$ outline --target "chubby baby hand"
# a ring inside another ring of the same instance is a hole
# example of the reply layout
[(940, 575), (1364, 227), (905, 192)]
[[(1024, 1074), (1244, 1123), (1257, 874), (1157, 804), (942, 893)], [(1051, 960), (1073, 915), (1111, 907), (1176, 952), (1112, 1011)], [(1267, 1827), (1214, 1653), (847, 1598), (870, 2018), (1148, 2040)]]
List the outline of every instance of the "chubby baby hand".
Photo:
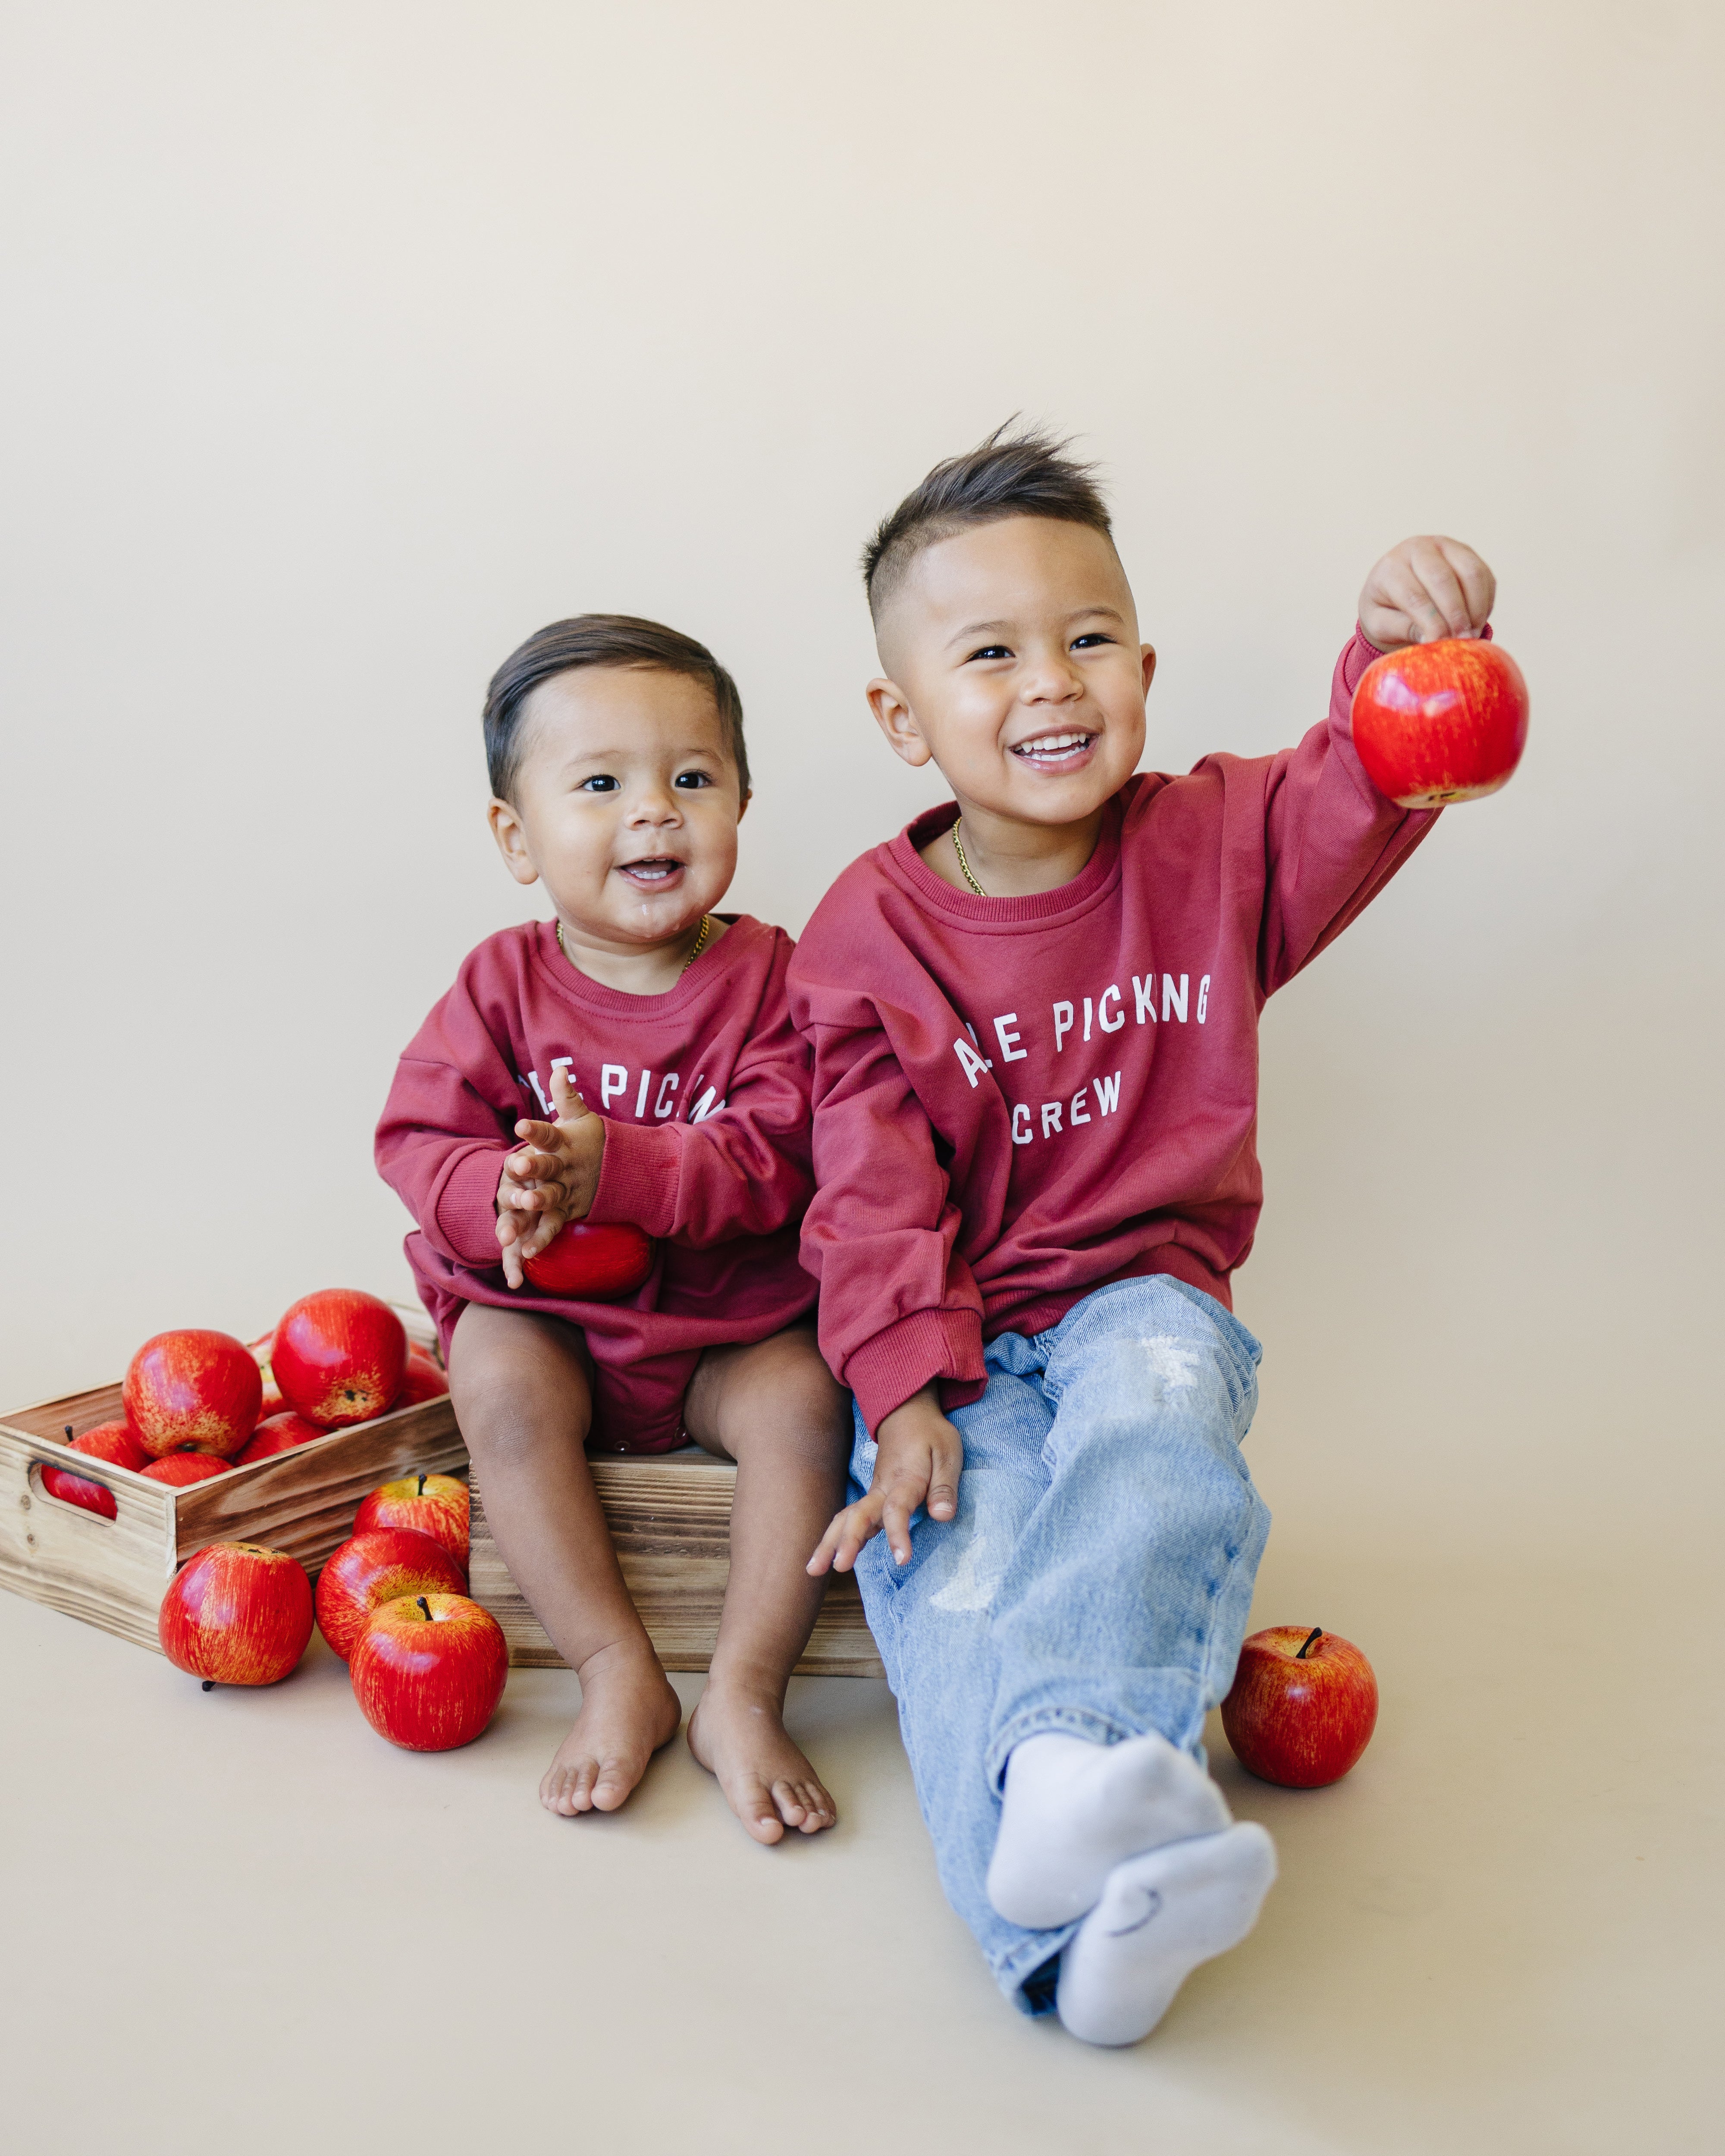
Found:
[(1472, 548), (1453, 538), (1422, 535), (1403, 541), (1378, 561), (1366, 580), (1359, 601), (1358, 621), (1366, 639), (1381, 652), (1448, 637), (1478, 637), (1487, 624), (1495, 599), (1496, 584), (1492, 570)]
[(543, 1250), (568, 1222), (583, 1218), (597, 1190), (605, 1135), (604, 1120), (590, 1111), (570, 1085), (565, 1070), (557, 1068), (552, 1079), (555, 1122), (523, 1119), (516, 1125), (516, 1136), (526, 1142), (506, 1160), (496, 1196), (498, 1238), (506, 1277), (512, 1289), (524, 1285), (526, 1262)]

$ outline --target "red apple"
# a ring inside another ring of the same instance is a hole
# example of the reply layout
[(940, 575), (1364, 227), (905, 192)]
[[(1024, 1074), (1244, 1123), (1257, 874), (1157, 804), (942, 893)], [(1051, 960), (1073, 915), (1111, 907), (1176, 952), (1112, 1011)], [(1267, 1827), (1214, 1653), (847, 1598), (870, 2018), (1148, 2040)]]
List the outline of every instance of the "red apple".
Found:
[(122, 1386), (126, 1416), (153, 1458), (185, 1449), (228, 1458), (238, 1452), (257, 1424), (263, 1385), (256, 1363), (241, 1342), (223, 1332), (187, 1328), (156, 1336), (140, 1349), (129, 1367)]
[(158, 1628), (162, 1650), (177, 1667), (203, 1679), (207, 1691), (215, 1684), (261, 1685), (276, 1682), (296, 1666), (311, 1637), (313, 1614), (311, 1584), (304, 1568), (291, 1557), (252, 1544), (225, 1542), (213, 1544), (197, 1553), (175, 1576), (161, 1604)]
[(296, 1447), (330, 1434), (324, 1430), (290, 1410), (264, 1418), (234, 1462), (235, 1466), (244, 1466)]
[(168, 1454), (140, 1471), (144, 1476), (172, 1486), (188, 1486), (232, 1471), (233, 1463), (205, 1453), (190, 1451)]
[[(136, 1433), (122, 1420), (99, 1425), (79, 1437), (69, 1424), (64, 1426), (68, 1445), (95, 1459), (137, 1472), (146, 1469), (150, 1458)], [(41, 1477), (44, 1488), (50, 1496), (110, 1519), (117, 1517), (117, 1507), (112, 1491), (103, 1485), (44, 1464)]]
[(397, 1746), (419, 1751), (443, 1751), (470, 1743), (483, 1732), (495, 1712), (507, 1679), (508, 1653), (503, 1631), (489, 1612), (463, 1595), (434, 1593), (387, 1602), (373, 1611), (353, 1650), (350, 1668), (355, 1697), (372, 1726)]
[(337, 1548), (325, 1564), (315, 1590), (317, 1623), (329, 1645), (343, 1661), (347, 1661), (373, 1609), (384, 1603), (423, 1593), (464, 1594), (467, 1584), (462, 1568), (439, 1543), (414, 1529), (391, 1528), (358, 1533)]
[(410, 1345), (408, 1356), (403, 1387), (394, 1404), (398, 1409), (449, 1394), (449, 1389), (448, 1378), (442, 1368), (425, 1350)]
[(1316, 1628), (1286, 1626), (1263, 1630), (1245, 1640), (1235, 1681), (1220, 1708), (1225, 1734), (1240, 1763), (1261, 1779), (1290, 1788), (1316, 1788), (1332, 1783), (1345, 1775), (1360, 1758), (1373, 1731), (1378, 1711), (1378, 1689), (1371, 1666), (1361, 1650), (1343, 1638)]
[(565, 1226), (546, 1249), (526, 1262), (524, 1270), (530, 1284), (550, 1295), (586, 1301), (614, 1300), (634, 1293), (647, 1278), (654, 1263), (652, 1242), (639, 1228), (625, 1224), (597, 1224), (573, 1221)]
[(1445, 639), (1383, 654), (1366, 668), (1353, 699), (1353, 735), (1361, 762), (1378, 790), (1404, 808), (1430, 808), (1488, 794), (1505, 785), (1522, 757), (1527, 733), (1529, 704), (1525, 680), (1513, 660), (1500, 646), (1481, 639)]
[(311, 1294), (294, 1303), (278, 1325), (270, 1358), (272, 1374), (290, 1408), (326, 1430), (362, 1422), (387, 1411), (402, 1389), (408, 1341), (400, 1319), (387, 1303), (363, 1291), (337, 1289)]
[(423, 1473), (382, 1485), (366, 1497), (357, 1509), (353, 1528), (356, 1534), (382, 1527), (408, 1527), (425, 1532), (437, 1541), (466, 1569), (470, 1548), (470, 1498), (466, 1484), (450, 1476)]

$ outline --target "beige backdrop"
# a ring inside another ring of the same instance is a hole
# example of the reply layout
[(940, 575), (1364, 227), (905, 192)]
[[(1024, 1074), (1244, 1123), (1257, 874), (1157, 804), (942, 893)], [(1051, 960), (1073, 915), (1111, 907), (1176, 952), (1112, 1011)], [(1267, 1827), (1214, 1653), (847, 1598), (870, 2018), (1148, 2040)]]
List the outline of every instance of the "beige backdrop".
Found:
[(4, 1353), (7, 1404), (111, 1376), (151, 1330), (206, 1322), (249, 1335), (312, 1286), (403, 1286), (400, 1209), (372, 1174), (369, 1137), (396, 1055), (469, 947), (523, 911), (485, 834), (477, 711), (490, 670), (545, 619), (586, 608), (655, 614), (711, 641), (742, 685), (758, 786), (733, 902), (798, 927), (835, 870), (936, 795), (888, 757), (860, 696), (873, 654), (854, 564), (867, 528), (931, 463), (1019, 411), (1071, 430), (1105, 466), (1158, 675), (1149, 758), (1178, 769), (1210, 747), (1268, 751), (1317, 718), (1365, 569), (1409, 531), (1463, 535), (1498, 569), (1500, 634), (1532, 685), (1532, 743), (1508, 794), (1454, 813), (1378, 906), (1270, 1011), (1264, 1034), (1266, 1223), (1239, 1303), (1269, 1348), (1254, 1457), (1286, 1549), (1346, 1547), (1380, 1563), (1563, 1568), (1551, 1617), (1588, 1653), (1590, 1579), (1627, 1597), (1712, 1552), (1720, 1495), (1715, 1384), (1722, 572), (1725, 13), (1707, 4), (527, 4), (529, 0), (13, 5), (0, 75), (4, 403)]

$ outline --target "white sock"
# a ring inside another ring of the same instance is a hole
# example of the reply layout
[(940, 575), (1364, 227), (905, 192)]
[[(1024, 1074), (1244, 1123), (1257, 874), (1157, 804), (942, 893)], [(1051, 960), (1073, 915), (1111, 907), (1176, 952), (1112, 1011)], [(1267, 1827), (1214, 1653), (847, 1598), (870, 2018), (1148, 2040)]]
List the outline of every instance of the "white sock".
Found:
[(1128, 1860), (1110, 1874), (1101, 1898), (1062, 1954), (1057, 1993), (1059, 2018), (1070, 2033), (1095, 2046), (1135, 2044), (1155, 2027), (1192, 1969), (1236, 1945), (1251, 1928), (1277, 1871), (1274, 1845), (1263, 1827), (1248, 1821), (1200, 1839), (1185, 1840)]
[(1214, 1834), (1230, 1824), (1230, 1815), (1218, 1788), (1189, 1756), (1155, 1732), (1109, 1746), (1052, 1732), (1019, 1743), (1009, 1758), (998, 1839), (986, 1881), (988, 1898), (999, 1914), (1028, 1928), (1049, 1928), (1071, 1922), (1095, 1907), (1110, 1873), (1125, 1859), (1180, 1839)]

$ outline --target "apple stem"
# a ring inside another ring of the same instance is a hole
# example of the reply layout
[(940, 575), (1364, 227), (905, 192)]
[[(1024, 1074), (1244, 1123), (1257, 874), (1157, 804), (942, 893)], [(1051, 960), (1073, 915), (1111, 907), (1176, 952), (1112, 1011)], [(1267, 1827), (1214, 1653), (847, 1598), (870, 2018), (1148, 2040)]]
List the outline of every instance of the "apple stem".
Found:
[(418, 1603), (427, 1621), (432, 1621), (432, 1614), (429, 1609), (427, 1598), (423, 1594), (418, 1598)]
[(428, 1477), (426, 1473), (422, 1472), (418, 1475), (417, 1495), (423, 1497), (425, 1484)]
[(1304, 1660), (1311, 1649), (1322, 1635), (1322, 1628), (1314, 1628), (1296, 1655), (1295, 1659)]
[(64, 1425), (65, 1439), (69, 1444), (74, 1441), (74, 1425), (67, 1424)]
[(206, 1679), (202, 1683), (202, 1690), (206, 1693), (214, 1689), (216, 1681)]

